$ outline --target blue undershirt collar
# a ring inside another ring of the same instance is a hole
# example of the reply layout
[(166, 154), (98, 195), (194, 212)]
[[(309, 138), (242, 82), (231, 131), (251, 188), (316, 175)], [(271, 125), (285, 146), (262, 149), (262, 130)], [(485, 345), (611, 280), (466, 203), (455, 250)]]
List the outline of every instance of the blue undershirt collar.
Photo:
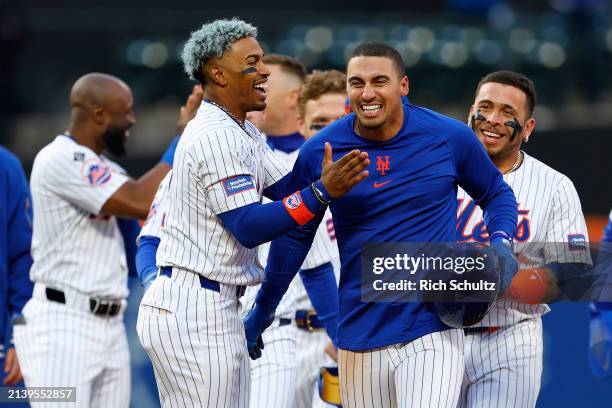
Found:
[(286, 153), (290, 153), (294, 151), (299, 149), (305, 141), (303, 136), (298, 132), (287, 135), (273, 136), (267, 134), (267, 142), (270, 147), (274, 150), (279, 150)]

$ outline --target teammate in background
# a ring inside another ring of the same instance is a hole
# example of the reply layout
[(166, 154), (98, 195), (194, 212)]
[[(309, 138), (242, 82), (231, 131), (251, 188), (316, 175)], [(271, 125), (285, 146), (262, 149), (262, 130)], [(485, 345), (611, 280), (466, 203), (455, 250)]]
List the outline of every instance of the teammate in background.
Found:
[[(159, 185), (153, 200), (146, 219), (140, 232), (136, 240), (137, 250), (135, 257), (135, 262), (137, 273), (141, 283), (146, 290), (156, 277), (158, 272), (158, 268), (156, 264), (156, 255), (167, 210), (165, 196), (168, 190), (172, 172), (173, 171), (169, 171)], [(194, 118), (196, 113), (202, 102), (203, 96), (203, 91), (201, 86), (198, 84), (193, 87), (192, 91), (187, 100), (185, 105), (181, 107), (177, 129), (178, 134), (182, 134), (188, 122)]]
[[(193, 32), (182, 53), (186, 72), (203, 85), (205, 102), (187, 126), (176, 151), (176, 161), (168, 193), (168, 210), (156, 259), (161, 272), (145, 293), (140, 306), (138, 320), (139, 339), (153, 362), (162, 406), (243, 407), (249, 404), (250, 378), (248, 351), (254, 356), (261, 355), (262, 341), (259, 335), (247, 351), (238, 300), (247, 285), (258, 284), (263, 278), (263, 271), (258, 264), (255, 247), (300, 226), (307, 229), (318, 224), (326, 208), (326, 197), (340, 197), (368, 175), (363, 170), (369, 163), (367, 155), (355, 149), (336, 162), (331, 161), (331, 146), (327, 146), (320, 179), (314, 178), (302, 191), (287, 190), (287, 169), (280, 163), (255, 127), (245, 119), (247, 111), (265, 109), (269, 70), (263, 62), (263, 52), (256, 39), (257, 29), (239, 19), (214, 21)], [(334, 330), (337, 311), (332, 304), (323, 304), (319, 310), (327, 314), (327, 329)], [(336, 292), (334, 286), (318, 286), (322, 296)], [(261, 205), (262, 196), (278, 201)], [(267, 326), (272, 322), (269, 314), (262, 325)]]
[[(571, 293), (571, 288), (565, 286), (561, 264), (575, 266), (579, 272), (581, 264), (590, 264), (590, 256), (586, 246), (588, 235), (577, 192), (569, 178), (522, 151), (521, 146), (529, 140), (536, 124), (532, 115), (535, 104), (535, 89), (531, 80), (520, 74), (508, 71), (498, 71), (487, 75), (479, 82), (474, 102), (469, 111), (469, 123), (506, 181), (513, 189), (518, 205), (518, 230), (514, 239), (521, 269), (513, 281), (508, 294), (494, 304), (485, 319), (474, 327), (465, 329), (465, 371), (460, 407), (493, 407), (504, 406), (535, 407), (541, 383), (543, 345), (541, 316), (551, 310), (548, 306), (539, 302), (557, 299), (560, 293)], [(458, 193), (458, 215), (457, 234), (460, 241), (488, 241), (490, 236), (485, 229), (482, 212), (466, 192), (461, 189)], [(541, 293), (534, 299), (539, 287)], [(539, 286), (532, 282), (543, 282)]]
[[(356, 148), (367, 152), (374, 159), (369, 167), (372, 177), (358, 185), (341, 199), (330, 203), (342, 264), (339, 292), (340, 298), (339, 322), (336, 343), (339, 348), (339, 364), (343, 407), (413, 407), (418, 406), (455, 407), (459, 398), (463, 366), (463, 330), (449, 328), (442, 323), (429, 303), (406, 303), (362, 302), (360, 256), (362, 244), (382, 242), (453, 242), (456, 236), (456, 185), (461, 185), (478, 198), (487, 215), (487, 224), (493, 232), (492, 247), (505, 261), (504, 286), (508, 285), (516, 270), (510, 239), (516, 232), (517, 206), (512, 192), (467, 126), (430, 110), (411, 105), (402, 105), (401, 97), (408, 94), (408, 81), (401, 56), (394, 48), (382, 43), (363, 43), (350, 54), (347, 66), (347, 91), (353, 113), (325, 128), (304, 144), (292, 172), (291, 187), (298, 188), (309, 183), (308, 179), (321, 174), (316, 163), (323, 157), (325, 142), (333, 144), (335, 154), (339, 155)], [(265, 318), (273, 312), (305, 257), (308, 247), (302, 241), (313, 238), (297, 230), (272, 243), (265, 276), (254, 308), (245, 321), (247, 340), (251, 345), (265, 326)]]
[[(269, 328), (261, 337), (266, 347), (266, 353), (259, 359), (251, 362), (251, 391), (249, 407), (285, 408), (295, 406), (296, 392), (296, 377), (301, 370), (296, 360), (296, 328), (292, 325), (295, 315), (295, 287), (299, 279), (295, 279), (293, 289), (289, 291), (280, 304), (274, 320)], [(279, 160), (288, 168), (292, 166), (299, 148), (304, 143), (304, 138), (297, 130), (297, 105), (298, 93), (306, 75), (306, 69), (300, 61), (292, 57), (276, 54), (264, 55), (263, 61), (270, 71), (265, 110), (250, 112), (247, 117), (256, 121), (256, 127), (266, 135), (267, 142)], [(248, 286), (241, 300), (243, 316), (249, 311), (257, 293), (258, 286)], [(330, 260), (311, 250), (311, 257), (316, 263), (305, 261), (304, 268), (314, 268), (326, 264), (331, 268)], [(269, 248), (269, 242), (258, 247), (258, 257), (261, 265), (266, 265)], [(277, 391), (270, 394), (272, 387)], [(263, 203), (271, 201), (264, 198)]]
[(32, 235), (32, 211), (27, 179), (18, 158), (0, 146), (0, 200), (3, 204), (0, 208), (0, 300), (0, 361), (0, 379), (3, 386), (16, 386), (22, 379), (19, 363), (12, 339), (13, 324), (18, 324), (22, 317), (22, 309), (26, 302), (31, 296), (33, 286), (28, 276), (32, 262), (30, 254), (30, 248)]
[(130, 179), (119, 166), (103, 155), (103, 151), (123, 156), (130, 128), (135, 123), (132, 92), (122, 80), (107, 74), (91, 73), (78, 78), (70, 93), (71, 117), (67, 131), (41, 150), (34, 160), (31, 178), (34, 220), (32, 244), (33, 264), (30, 275), (34, 285), (33, 295), (23, 309), (25, 324), (14, 326), (15, 343), (26, 385), (30, 387), (76, 387), (76, 406), (101, 406), (128, 407), (130, 398), (130, 370), (128, 346), (122, 316), (127, 295), (127, 267), (124, 243), (117, 217), (144, 218), (159, 182), (171, 167), (177, 139), (175, 139), (159, 163), (138, 180)]
[[(296, 387), (297, 391), (296, 408), (330, 407), (319, 398), (317, 381), (321, 367), (337, 365), (323, 350), (331, 340), (320, 325), (307, 293), (300, 279), (294, 279), (292, 285), (296, 286), (295, 298), (299, 330), (296, 335), (297, 370)], [(315, 71), (308, 75), (298, 97), (298, 129), (305, 139), (311, 138), (322, 129), (345, 115), (346, 87), (346, 75), (333, 69), (327, 71)], [(331, 259), (336, 279), (339, 279), (340, 270), (338, 248), (331, 214), (328, 210), (323, 221), (319, 226), (309, 254), (304, 263), (309, 263), (310, 254), (326, 254), (326, 258)], [(292, 156), (292, 166), (297, 158), (297, 151)], [(266, 357), (270, 351), (266, 349), (262, 358)]]
[(588, 357), (593, 373), (597, 378), (606, 378), (612, 375), (612, 368), (610, 364), (612, 357), (612, 272), (611, 268), (612, 266), (612, 210), (609, 216), (609, 222), (605, 228), (598, 259), (597, 266), (603, 268), (600, 272), (603, 276), (604, 281), (599, 301), (590, 303), (589, 347)]
[[(330, 365), (322, 351), (329, 339), (309, 299), (303, 280), (308, 285), (314, 275), (334, 275), (333, 262), (338, 263), (338, 250), (333, 237), (333, 224), (328, 210), (316, 233), (313, 244), (302, 266), (301, 278), (295, 278), (287, 294), (280, 303), (272, 326), (263, 333), (263, 340), (266, 345), (266, 351), (261, 358), (251, 362), (251, 407), (312, 407), (318, 373), (323, 361)], [(296, 131), (287, 136), (267, 137), (278, 159), (291, 168), (295, 162), (301, 145), (296, 142), (296, 134), (302, 141), (312, 136), (323, 126), (344, 115), (344, 103), (346, 89), (345, 76), (337, 71), (318, 71), (308, 76), (299, 93), (293, 92), (291, 87), (275, 90), (275, 86), (280, 86), (286, 81), (297, 81), (299, 72), (306, 71), (300, 62), (293, 58), (280, 55), (264, 56), (264, 61), (271, 71), (266, 108), (261, 124), (264, 129), (284, 127), (277, 123), (270, 125), (268, 112), (286, 109), (285, 106), (293, 106), (294, 117), (289, 116), (284, 119), (289, 125), (294, 126)], [(258, 287), (248, 287), (242, 302), (247, 311), (254, 302)], [(336, 92), (328, 97), (336, 103), (336, 109), (330, 107), (329, 99), (322, 99), (323, 106), (316, 110), (316, 100), (325, 92)], [(259, 246), (259, 256), (262, 266), (267, 263), (269, 244)], [(304, 109), (308, 101), (310, 109), (306, 124), (303, 117)], [(272, 385), (279, 390), (271, 397), (268, 391)], [(294, 79), (287, 78), (293, 70)], [(295, 320), (297, 330), (291, 323)], [(284, 126), (285, 131), (292, 128)], [(298, 124), (301, 132), (297, 132)], [(304, 100), (303, 94), (309, 99)]]
[(306, 68), (300, 61), (293, 57), (277, 54), (269, 54), (264, 56), (264, 62), (270, 71), (268, 83), (268, 91), (266, 102), (268, 108), (262, 112), (263, 117), (259, 124), (258, 129), (265, 134), (269, 145), (274, 150), (289, 154), (298, 150), (304, 142), (303, 136), (299, 133), (297, 124), (298, 94), (307, 74)]

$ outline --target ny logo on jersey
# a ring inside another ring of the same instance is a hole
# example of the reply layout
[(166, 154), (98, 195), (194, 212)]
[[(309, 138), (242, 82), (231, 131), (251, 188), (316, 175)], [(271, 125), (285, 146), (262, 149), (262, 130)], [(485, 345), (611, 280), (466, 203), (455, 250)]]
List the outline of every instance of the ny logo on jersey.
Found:
[[(458, 199), (458, 210), (456, 230), (457, 236), (457, 240), (461, 242), (468, 242), (473, 241), (480, 242), (484, 242), (488, 241), (488, 233), (483, 220), (475, 224), (471, 231), (467, 231), (468, 227), (476, 209), (476, 205), (473, 200), (468, 200), (465, 208), (461, 210), (464, 199)], [(513, 240), (517, 242), (524, 242), (528, 240), (530, 236), (530, 221), (529, 216), (530, 210), (524, 210), (518, 209), (518, 216), (517, 232)]]
[(390, 156), (386, 155), (383, 161), (383, 156), (377, 156), (376, 169), (379, 173), (381, 176), (385, 176), (386, 172), (390, 170)]

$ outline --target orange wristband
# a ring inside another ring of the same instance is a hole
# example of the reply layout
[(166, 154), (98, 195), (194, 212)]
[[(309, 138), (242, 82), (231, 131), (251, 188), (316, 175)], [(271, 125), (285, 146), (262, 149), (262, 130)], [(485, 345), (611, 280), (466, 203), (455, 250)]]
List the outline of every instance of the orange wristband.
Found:
[(293, 194), (283, 199), (283, 203), (285, 208), (288, 212), (291, 217), (300, 225), (305, 225), (316, 216), (308, 209), (303, 200), (300, 191), (298, 191)]

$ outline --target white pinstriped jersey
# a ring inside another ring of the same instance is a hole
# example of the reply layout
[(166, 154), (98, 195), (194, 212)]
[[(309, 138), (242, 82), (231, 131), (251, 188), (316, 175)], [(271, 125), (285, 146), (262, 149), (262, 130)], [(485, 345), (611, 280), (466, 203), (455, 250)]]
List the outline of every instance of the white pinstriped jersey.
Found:
[(162, 180), (157, 190), (151, 205), (148, 215), (137, 238), (137, 244), (139, 244), (140, 238), (143, 236), (150, 236), (160, 238), (167, 214), (167, 195), (172, 178), (172, 172), (170, 170)]
[(288, 169), (274, 155), (261, 134), (249, 121), (245, 122), (246, 131), (221, 109), (207, 102), (203, 102), (194, 119), (190, 121), (182, 135), (175, 154), (173, 178), (168, 194), (168, 211), (157, 255), (157, 265), (162, 266), (171, 266), (198, 273), (212, 280), (231, 285), (250, 285), (258, 283), (263, 279), (263, 270), (257, 260), (257, 250), (243, 247), (223, 224), (217, 215), (249, 204), (261, 202), (264, 189), (274, 184), (288, 173)]
[[(302, 269), (311, 269), (317, 267), (331, 261), (335, 265), (339, 263), (339, 255), (331, 220), (331, 212), (327, 209), (323, 219), (318, 228), (310, 250), (307, 255), (302, 265)], [(299, 275), (296, 275), (278, 306), (276, 313), (276, 317), (282, 317), (293, 318), (296, 309), (312, 309), (312, 306)], [(278, 150), (272, 151), (288, 168), (292, 168), (299, 154), (299, 150), (288, 153)], [(254, 303), (258, 288), (248, 288), (242, 300), (248, 312), (248, 307)], [(266, 243), (258, 247), (258, 255), (261, 265), (266, 265), (270, 247), (270, 243)], [(333, 267), (338, 280), (339, 268)]]
[(104, 204), (128, 179), (123, 170), (116, 164), (103, 156), (99, 156), (90, 149), (77, 143), (70, 136), (60, 135), (51, 143), (43, 148), (35, 158), (30, 181), (34, 216), (32, 247), (33, 264), (30, 274), (32, 280), (57, 289), (72, 289), (91, 296), (122, 298), (127, 297), (127, 266), (123, 239), (115, 217), (99, 214)]
[[(515, 252), (520, 253), (519, 260), (520, 268), (532, 268), (552, 262), (568, 263), (566, 262), (591, 263), (590, 254), (585, 245), (588, 241), (588, 234), (577, 191), (569, 178), (538, 160), (524, 153), (524, 159), (520, 167), (514, 171), (503, 176), (505, 181), (512, 187), (518, 204), (518, 231), (514, 240)], [(523, 304), (513, 300), (505, 299), (496, 302), (489, 313), (478, 326), (502, 326), (515, 323), (522, 320), (539, 316), (548, 312), (550, 308), (546, 304), (533, 305)], [(488, 236), (484, 230), (482, 211), (463, 190), (459, 188), (458, 195), (458, 241), (488, 241)]]

